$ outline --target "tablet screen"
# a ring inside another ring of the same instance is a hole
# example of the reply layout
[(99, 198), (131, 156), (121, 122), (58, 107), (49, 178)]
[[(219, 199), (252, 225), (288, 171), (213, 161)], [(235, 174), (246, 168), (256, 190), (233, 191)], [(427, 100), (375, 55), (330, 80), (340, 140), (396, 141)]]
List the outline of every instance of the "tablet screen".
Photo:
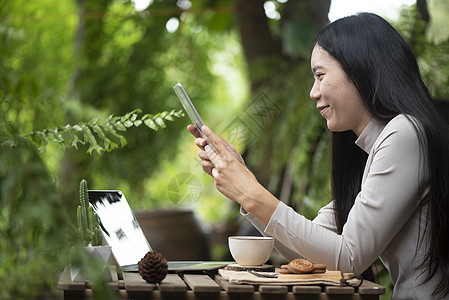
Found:
[(192, 122), (192, 123), (197, 129), (200, 133), (202, 135), (201, 127), (205, 125), (204, 124), (196, 110), (190, 99), (184, 89), (180, 83), (177, 83), (173, 88), (176, 94)]
[(108, 245), (110, 245), (115, 258), (120, 266), (132, 265), (137, 263), (151, 248), (125, 197), (122, 192), (118, 190), (110, 191), (88, 190), (89, 200), (100, 220), (100, 228)]

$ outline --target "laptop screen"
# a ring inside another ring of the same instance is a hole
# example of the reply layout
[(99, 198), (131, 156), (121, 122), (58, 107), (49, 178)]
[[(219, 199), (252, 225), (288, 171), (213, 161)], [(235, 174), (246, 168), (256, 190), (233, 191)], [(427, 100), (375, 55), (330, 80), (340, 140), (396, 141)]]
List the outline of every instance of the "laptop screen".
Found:
[(117, 190), (113, 191), (88, 190), (89, 200), (100, 220), (100, 227), (107, 244), (111, 246), (115, 258), (120, 267), (137, 264), (140, 260), (151, 248), (139, 224), (122, 192)]

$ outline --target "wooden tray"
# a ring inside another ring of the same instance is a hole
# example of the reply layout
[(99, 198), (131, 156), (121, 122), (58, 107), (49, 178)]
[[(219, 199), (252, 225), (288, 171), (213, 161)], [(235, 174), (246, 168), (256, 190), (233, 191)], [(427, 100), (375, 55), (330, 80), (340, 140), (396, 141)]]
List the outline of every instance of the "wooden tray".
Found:
[[(339, 271), (332, 271), (328, 270), (324, 273), (314, 274), (279, 274), (278, 277), (279, 280), (286, 280), (305, 279), (323, 279), (338, 280), (342, 279), (342, 273)], [(348, 279), (353, 277), (355, 275), (352, 273), (344, 273), (344, 279)]]

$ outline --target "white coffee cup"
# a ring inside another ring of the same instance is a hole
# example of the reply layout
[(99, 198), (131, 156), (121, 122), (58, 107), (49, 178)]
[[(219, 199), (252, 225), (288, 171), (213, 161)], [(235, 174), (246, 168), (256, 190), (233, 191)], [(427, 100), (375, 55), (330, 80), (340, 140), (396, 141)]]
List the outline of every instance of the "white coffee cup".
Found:
[(272, 237), (241, 236), (240, 236), (232, 236), (228, 238), (229, 248), (232, 256), (237, 263), (242, 266), (259, 266), (264, 264), (269, 259), (273, 249), (274, 241)]

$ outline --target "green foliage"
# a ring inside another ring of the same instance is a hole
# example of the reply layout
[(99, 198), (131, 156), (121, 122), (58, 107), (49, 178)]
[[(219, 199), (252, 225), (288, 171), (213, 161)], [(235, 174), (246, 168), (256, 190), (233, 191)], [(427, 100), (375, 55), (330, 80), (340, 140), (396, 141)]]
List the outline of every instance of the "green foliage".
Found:
[(429, 11), (431, 17), (429, 27), (427, 33), (429, 40), (438, 45), (443, 42), (447, 42), (449, 38), (449, 21), (448, 17), (449, 7), (449, 2), (445, 0), (427, 0)]
[(72, 244), (67, 227), (66, 215), (57, 193), (55, 185), (45, 165), (33, 145), (26, 139), (18, 135), (14, 126), (8, 123), (1, 123), (0, 130), (0, 244), (0, 279), (2, 286), (0, 293), (0, 299), (32, 299), (41, 294), (44, 290), (50, 293), (55, 291), (55, 275), (62, 271), (61, 266), (67, 262), (67, 248)]
[[(99, 111), (107, 111), (116, 115), (132, 110), (138, 107), (143, 111), (157, 112), (181, 109), (181, 105), (171, 87), (178, 82), (182, 82), (201, 115), (213, 100), (210, 87), (214, 84), (215, 77), (210, 71), (211, 60), (209, 56), (213, 43), (219, 44), (219, 38), (211, 36), (206, 28), (199, 30), (199, 21), (188, 12), (184, 13), (178, 31), (170, 34), (166, 29), (166, 23), (172, 17), (180, 17), (181, 12), (176, 5), (176, 1), (153, 1), (147, 12), (137, 13), (131, 1), (103, 1), (102, 9), (94, 7), (96, 0), (87, 0), (80, 6), (85, 12), (76, 31), (80, 33), (79, 46), (73, 61), (75, 69), (71, 78), (72, 82), (69, 99), (75, 98), (84, 106), (92, 107)], [(185, 133), (185, 126), (189, 123), (187, 118), (177, 119), (161, 133), (152, 131), (129, 128), (126, 135), (127, 146), (111, 152), (106, 151), (99, 160), (95, 154), (91, 157), (71, 154), (70, 149), (64, 153), (65, 168), (70, 175), (64, 183), (64, 189), (68, 191), (77, 184), (80, 178), (86, 178), (91, 186), (98, 186), (102, 188), (119, 188), (125, 192), (131, 202), (148, 201), (147, 196), (150, 192), (144, 182), (158, 171), (161, 162), (174, 156), (180, 136)], [(73, 116), (73, 111), (67, 111), (67, 118), (64, 123), (75, 124), (80, 117)], [(89, 177), (83, 175), (88, 169)], [(99, 10), (105, 14), (98, 14)], [(39, 128), (53, 128), (47, 126)]]
[[(416, 5), (410, 7), (401, 11), (401, 15), (399, 20), (395, 26), (402, 34), (412, 48), (417, 59), (423, 78), (431, 93), (433, 99), (449, 99), (449, 63), (449, 35), (441, 29), (449, 27), (449, 23), (447, 22), (447, 18), (442, 18), (443, 15), (447, 14), (447, 4), (442, 1), (438, 0), (429, 3), (429, 9), (432, 11), (430, 24), (426, 24), (420, 17)], [(434, 19), (434, 14), (440, 25)]]
[(46, 148), (49, 142), (57, 142), (62, 148), (71, 147), (78, 149), (78, 144), (89, 144), (87, 152), (91, 154), (94, 150), (99, 153), (105, 151), (109, 152), (118, 148), (120, 142), (120, 147), (124, 147), (127, 143), (126, 138), (118, 132), (126, 132), (129, 127), (137, 127), (144, 123), (149, 128), (156, 131), (160, 128), (166, 128), (166, 121), (174, 121), (174, 119), (183, 116), (182, 111), (177, 111), (173, 110), (169, 112), (165, 111), (154, 115), (148, 114), (138, 117), (142, 110), (138, 109), (121, 116), (110, 116), (105, 120), (92, 120), (86, 123), (81, 123), (74, 125), (67, 125), (58, 127), (54, 129), (47, 129), (40, 131), (34, 131), (26, 136), (31, 138), (35, 145), (43, 152)]
[(63, 111), (59, 109), (62, 96), (66, 91), (68, 81), (72, 67), (72, 58), (74, 33), (73, 28), (76, 23), (76, 14), (70, 14), (75, 10), (74, 1), (62, 1), (55, 5), (53, 0), (41, 0), (30, 2), (19, 0), (15, 1), (7, 1), (0, 4), (0, 12), (2, 20), (0, 26), (0, 39), (2, 46), (0, 50), (0, 87), (1, 113), (22, 132), (30, 132), (35, 128), (50, 128), (58, 124), (64, 124)]
[(79, 192), (80, 204), (77, 209), (77, 215), (78, 227), (80, 235), (80, 239), (85, 246), (91, 245), (92, 246), (97, 246), (101, 245), (103, 240), (101, 232), (99, 227), (98, 216), (93, 210), (93, 209), (89, 204), (89, 198), (88, 194), (87, 181), (83, 179), (80, 183), (80, 188)]
[[(197, 150), (185, 129), (188, 119), (180, 117), (180, 104), (171, 89), (176, 82), (182, 82), (204, 120), (211, 128), (219, 130), (243, 115), (239, 114), (262, 91), (279, 106), (283, 113), (262, 128), (252, 127), (252, 142), (242, 146), (248, 164), (257, 174), (259, 179), (276, 195), (284, 195), (288, 202), (308, 217), (313, 217), (319, 207), (330, 200), (330, 163), (329, 134), (308, 95), (311, 79), (307, 57), (300, 59), (270, 58), (253, 65), (254, 70), (247, 71), (233, 20), (232, 3), (228, 0), (192, 1), (191, 10), (178, 7), (175, 0), (153, 1), (147, 11), (136, 12), (131, 1), (105, 0), (59, 1), (57, 6), (52, 0), (16, 0), (1, 2), (0, 46), (0, 193), (0, 280), (3, 284), (0, 293), (1, 299), (34, 298), (44, 290), (54, 292), (57, 276), (67, 262), (66, 248), (74, 243), (77, 230), (74, 212), (77, 205), (75, 195), (79, 178), (88, 178), (90, 186), (122, 189), (133, 207), (150, 208), (173, 206), (167, 199), (167, 183), (180, 172), (191, 172), (202, 182), (201, 200), (192, 207), (210, 222), (224, 221), (233, 222), (239, 215), (233, 204), (215, 191), (211, 178), (203, 174), (196, 156)], [(424, 77), (435, 97), (449, 96), (448, 43), (444, 29), (438, 39), (414, 38)], [(423, 29), (422, 24), (413, 25), (416, 15), (403, 15), (400, 24), (407, 39)], [(270, 25), (278, 39), (285, 39), (282, 22), (271, 20)], [(165, 26), (170, 17), (177, 17), (181, 24), (176, 32), (168, 33)], [(248, 96), (250, 81), (265, 81), (261, 89)], [(95, 270), (95, 265), (86, 258), (80, 258), (81, 265)], [(164, 112), (156, 115), (142, 115), (136, 107), (149, 112)], [(154, 131), (165, 126), (168, 121), (174, 121), (161, 132)], [(439, 9), (439, 20), (444, 20), (444, 10)], [(142, 130), (138, 128), (142, 123), (153, 130)], [(433, 29), (443, 29), (434, 22)]]

